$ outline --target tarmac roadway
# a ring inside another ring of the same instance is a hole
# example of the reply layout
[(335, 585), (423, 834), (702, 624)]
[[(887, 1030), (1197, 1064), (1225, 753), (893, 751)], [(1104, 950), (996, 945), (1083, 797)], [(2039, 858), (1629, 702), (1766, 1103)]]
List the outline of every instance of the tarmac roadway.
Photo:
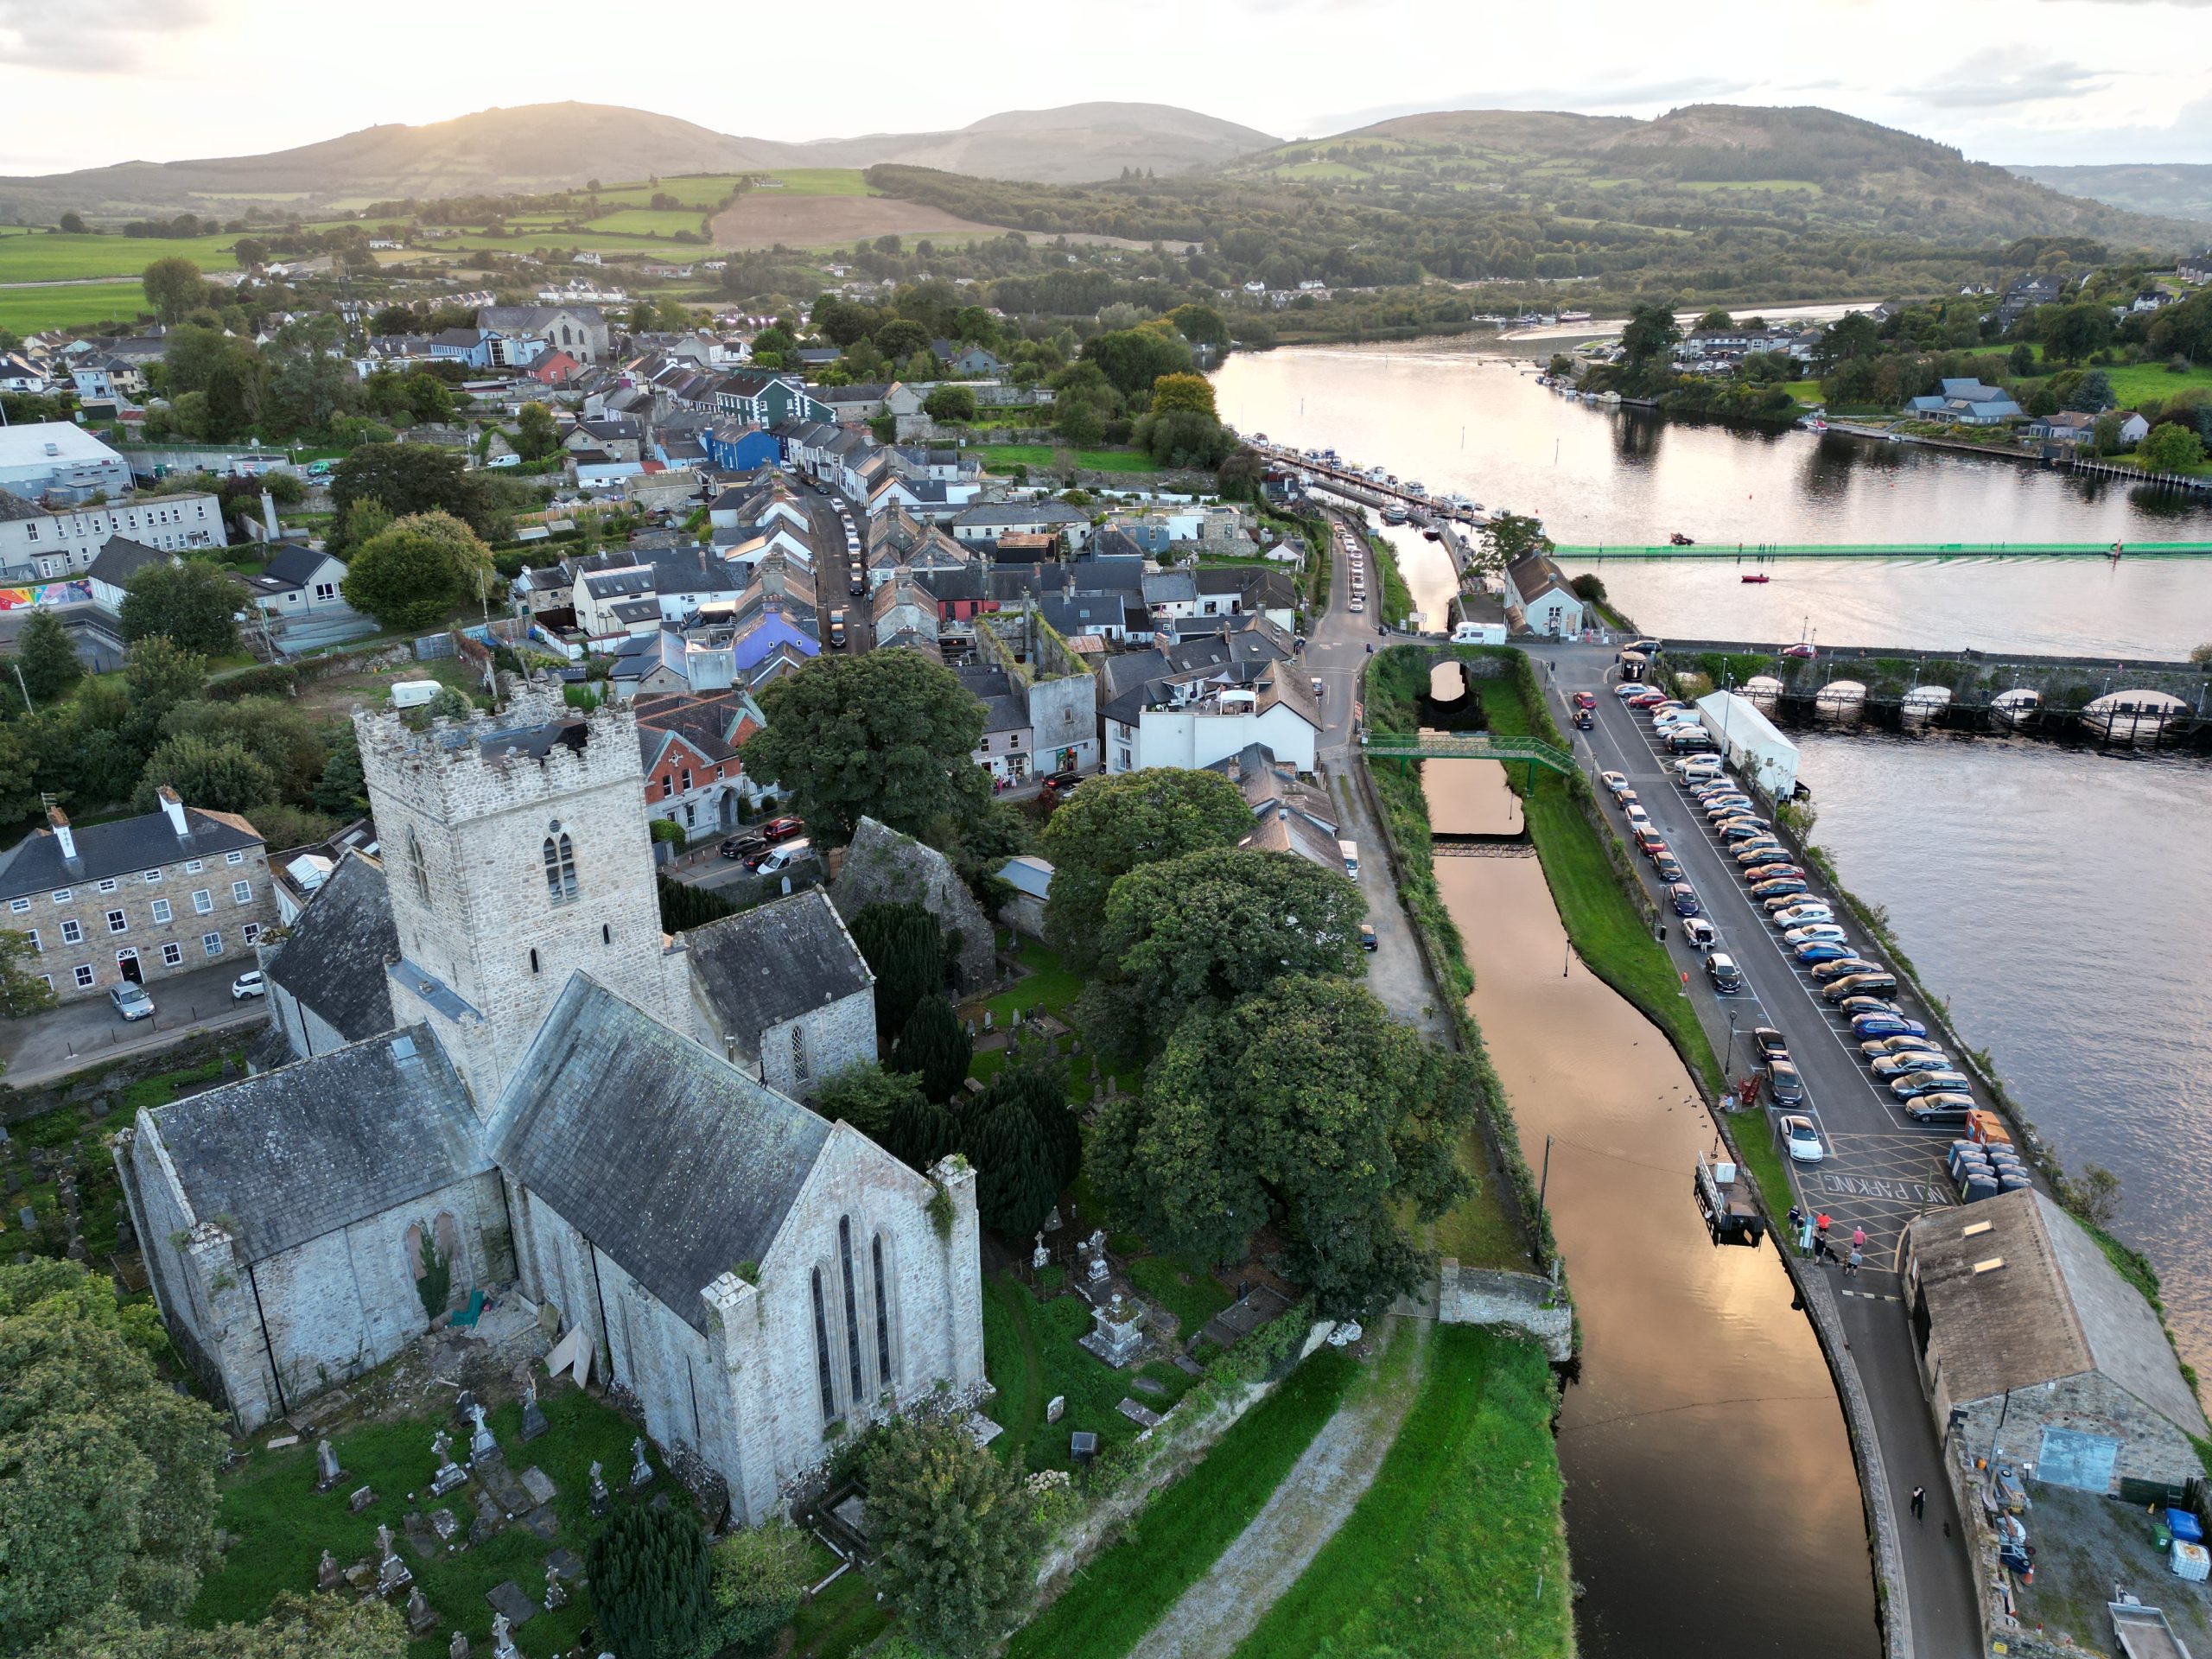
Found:
[[(1932, 1418), (1922, 1390), (1897, 1273), (1902, 1230), (1915, 1216), (1953, 1203), (1941, 1160), (1952, 1133), (1914, 1127), (1864, 1065), (1846, 1021), (1834, 1014), (1746, 890), (1738, 871), (1671, 774), (1646, 721), (1615, 696), (1613, 648), (1537, 643), (1528, 646), (1605, 810), (1627, 841), (1624, 817), (1594, 774), (1622, 772), (1697, 892), (1722, 950), (1742, 967), (1745, 991), (1725, 999), (1713, 995), (1699, 952), (1687, 946), (1667, 905), (1668, 949), (1734, 1082), (1758, 1073), (1749, 1035), (1759, 1025), (1781, 1030), (1807, 1088), (1805, 1111), (1819, 1122), (1828, 1150), (1820, 1165), (1790, 1166), (1799, 1200), (1832, 1216), (1831, 1236), (1846, 1255), (1853, 1228), (1864, 1227), (1869, 1239), (1861, 1274), (1819, 1267), (1837, 1294), (1846, 1350), (1832, 1357), (1857, 1370), (1880, 1450), (1877, 1518), (1899, 1541), (1916, 1659), (1948, 1659), (1979, 1650), (1973, 1585)], [(1595, 729), (1573, 732), (1567, 701), (1579, 690), (1596, 694)], [(1913, 1521), (1907, 1500), (1916, 1485), (1927, 1489), (1925, 1520)], [(1641, 859), (1638, 874), (1657, 901), (1664, 888)], [(1807, 872), (1811, 897), (1831, 899), (1815, 871)], [(1738, 1119), (1743, 1134), (1770, 1133), (1766, 1126)]]

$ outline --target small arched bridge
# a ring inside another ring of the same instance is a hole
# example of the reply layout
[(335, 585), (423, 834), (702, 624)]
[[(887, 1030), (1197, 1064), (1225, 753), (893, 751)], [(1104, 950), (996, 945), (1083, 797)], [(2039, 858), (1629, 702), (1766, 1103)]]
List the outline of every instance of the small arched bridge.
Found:
[(1542, 766), (1563, 776), (1573, 776), (1580, 770), (1571, 753), (1556, 746), (1529, 737), (1426, 730), (1416, 734), (1369, 733), (1361, 739), (1363, 750), (1369, 758), (1481, 760)]

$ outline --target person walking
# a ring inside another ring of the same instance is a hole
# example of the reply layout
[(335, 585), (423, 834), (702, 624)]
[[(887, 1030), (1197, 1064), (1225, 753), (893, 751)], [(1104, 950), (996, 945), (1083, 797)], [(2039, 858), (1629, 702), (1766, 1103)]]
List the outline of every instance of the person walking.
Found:
[(1852, 1241), (1854, 1248), (1863, 1249), (1867, 1243), (1867, 1236), (1862, 1225), (1854, 1227)]
[(1916, 1486), (1911, 1491), (1910, 1503), (1912, 1513), (1916, 1522), (1924, 1522), (1925, 1491), (1923, 1487)]
[(1845, 1269), (1846, 1273), (1852, 1276), (1859, 1276), (1863, 1261), (1863, 1253), (1859, 1249), (1854, 1246), (1850, 1252)]
[(1826, 1240), (1831, 1224), (1831, 1217), (1823, 1211), (1817, 1215), (1815, 1225), (1818, 1233), (1822, 1240)]

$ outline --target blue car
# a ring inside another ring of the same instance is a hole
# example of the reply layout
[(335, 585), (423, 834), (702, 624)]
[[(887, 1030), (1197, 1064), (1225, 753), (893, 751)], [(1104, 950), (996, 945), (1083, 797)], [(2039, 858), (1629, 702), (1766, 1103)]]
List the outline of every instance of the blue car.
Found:
[(1836, 941), (1808, 942), (1796, 948), (1796, 957), (1801, 963), (1814, 963), (1833, 961), (1852, 957), (1856, 953), (1847, 944)]
[(1787, 894), (1798, 894), (1807, 891), (1806, 883), (1801, 879), (1792, 877), (1758, 881), (1749, 889), (1752, 897), (1761, 899)]
[(1924, 1037), (1927, 1033), (1924, 1025), (1899, 1014), (1867, 1014), (1855, 1016), (1851, 1023), (1853, 1035), (1861, 1039), (1901, 1036)]
[(1669, 896), (1673, 909), (1678, 917), (1688, 918), (1698, 916), (1701, 911), (1701, 904), (1694, 888), (1686, 882), (1677, 882), (1669, 888)]

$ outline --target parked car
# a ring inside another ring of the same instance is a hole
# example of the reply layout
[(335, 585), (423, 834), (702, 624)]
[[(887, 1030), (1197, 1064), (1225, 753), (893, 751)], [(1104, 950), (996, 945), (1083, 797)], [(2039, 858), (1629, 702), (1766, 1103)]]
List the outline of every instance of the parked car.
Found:
[(1824, 1147), (1817, 1128), (1810, 1118), (1801, 1115), (1790, 1115), (1781, 1118), (1778, 1128), (1791, 1160), (1801, 1163), (1819, 1163), (1824, 1158)]
[(1700, 727), (1685, 727), (1669, 732), (1666, 741), (1669, 752), (1677, 754), (1714, 751), (1717, 747), (1711, 736)]
[(1754, 1052), (1764, 1060), (1770, 1060), (1777, 1057), (1788, 1058), (1788, 1046), (1786, 1036), (1776, 1027), (1759, 1027), (1754, 1028), (1751, 1039)]
[(1896, 1014), (1901, 1012), (1895, 1002), (1885, 996), (1870, 992), (1862, 992), (1846, 996), (1836, 1002), (1836, 1011), (1848, 1020), (1864, 1014)]
[(1378, 950), (1378, 938), (1372, 923), (1361, 922), (1358, 935), (1360, 945), (1363, 951), (1373, 952)]
[(1755, 844), (1736, 853), (1736, 861), (1747, 873), (1760, 867), (1789, 863), (1791, 855), (1788, 849), (1777, 843), (1770, 843), (1763, 845)]
[(1800, 927), (1811, 924), (1828, 925), (1834, 923), (1832, 907), (1817, 901), (1811, 901), (1782, 907), (1774, 912), (1771, 918), (1777, 925), (1786, 929)]
[(1710, 950), (1717, 943), (1717, 931), (1710, 922), (1702, 918), (1692, 918), (1683, 922), (1683, 932), (1686, 942), (1701, 951)]
[(1923, 1095), (1940, 1093), (1967, 1094), (1970, 1088), (1969, 1081), (1961, 1074), (1947, 1069), (1934, 1069), (1909, 1073), (1889, 1082), (1890, 1091), (1899, 1100), (1910, 1100)]
[(1847, 976), (1827, 985), (1822, 990), (1823, 997), (1833, 1004), (1840, 1005), (1853, 995), (1893, 995), (1898, 988), (1895, 977), (1884, 970)]
[(1771, 835), (1771, 826), (1763, 820), (1754, 817), (1738, 817), (1724, 821), (1718, 828), (1718, 832), (1725, 841), (1746, 841), (1755, 837), (1766, 837)]
[(1649, 855), (1663, 848), (1665, 844), (1657, 830), (1647, 822), (1637, 823), (1632, 831), (1631, 839), (1639, 850)]
[(1919, 1022), (1897, 1013), (1872, 1013), (1854, 1015), (1852, 1021), (1853, 1034), (1862, 1039), (1902, 1036), (1918, 1038), (1926, 1036), (1926, 1027)]
[(237, 1001), (266, 996), (267, 986), (264, 974), (258, 970), (251, 970), (238, 976), (232, 982), (230, 988), (232, 1000)]
[(1663, 880), (1673, 881), (1680, 880), (1685, 873), (1679, 861), (1662, 847), (1652, 854), (1655, 873)]
[(1624, 703), (1629, 702), (1649, 689), (1633, 681), (1622, 681), (1613, 687), (1615, 696)]
[(1859, 1042), (1861, 1054), (1871, 1060), (1885, 1056), (1926, 1049), (1929, 1046), (1924, 1033), (1898, 1033), (1873, 1038)]
[(830, 615), (828, 643), (833, 650), (843, 650), (847, 644), (846, 613), (842, 609), (833, 609)]
[(1789, 880), (1802, 881), (1805, 874), (1801, 868), (1787, 863), (1769, 862), (1746, 868), (1742, 873), (1745, 880), (1754, 888), (1769, 882)]
[(1842, 928), (1832, 923), (1814, 923), (1789, 929), (1783, 935), (1784, 942), (1793, 946), (1821, 941), (1842, 941), (1846, 937)]
[(1815, 979), (1823, 983), (1832, 983), (1852, 976), (1885, 972), (1879, 964), (1847, 953), (1842, 956), (1827, 958), (1813, 967), (1812, 973)]
[(1790, 877), (1759, 880), (1750, 888), (1751, 896), (1762, 899), (1785, 895), (1801, 894), (1808, 889), (1802, 877)]
[(1640, 804), (1630, 802), (1626, 804), (1624, 810), (1627, 820), (1632, 825), (1649, 823), (1649, 812)]
[(1078, 787), (1084, 780), (1084, 774), (1071, 771), (1052, 773), (1044, 779), (1043, 792), (1049, 798), (1061, 799)]
[(1732, 957), (1725, 953), (1714, 952), (1705, 958), (1706, 972), (1716, 992), (1723, 995), (1738, 994), (1744, 988), (1744, 980), (1740, 969)]
[(1962, 1092), (1938, 1091), (1919, 1096), (1904, 1103), (1904, 1112), (1908, 1119), (1923, 1127), (1963, 1127), (1976, 1107), (1972, 1096)]
[(1909, 1075), (1916, 1071), (1948, 1069), (1951, 1064), (1946, 1055), (1937, 1050), (1923, 1048), (1879, 1057), (1871, 1061), (1870, 1069), (1875, 1076), (1885, 1081)]
[(1668, 701), (1663, 693), (1647, 686), (1632, 692), (1624, 699), (1628, 706), (1640, 710), (1648, 709)]
[(763, 840), (772, 843), (790, 839), (804, 833), (805, 825), (800, 817), (786, 816), (772, 819), (759, 827), (758, 832)]
[(1637, 804), (1641, 800), (1638, 792), (1634, 789), (1624, 785), (1614, 791), (1616, 801), (1624, 808)]
[(1698, 916), (1701, 912), (1701, 902), (1694, 888), (1687, 881), (1677, 881), (1669, 889), (1669, 897), (1673, 908), (1677, 916), (1686, 918)]
[(1624, 774), (1611, 770), (1600, 772), (1599, 780), (1607, 791), (1618, 798), (1629, 785)]
[(1817, 967), (1846, 961), (1856, 963), (1855, 949), (1845, 939), (1812, 941), (1793, 947), (1796, 958), (1801, 963)]
[(125, 982), (112, 988), (109, 994), (109, 1000), (116, 1013), (127, 1022), (151, 1017), (156, 1012), (154, 1002), (143, 986), (131, 982)]
[(1783, 658), (1793, 660), (1814, 660), (1816, 656), (1815, 647), (1809, 642), (1802, 641), (1786, 646), (1781, 653)]

